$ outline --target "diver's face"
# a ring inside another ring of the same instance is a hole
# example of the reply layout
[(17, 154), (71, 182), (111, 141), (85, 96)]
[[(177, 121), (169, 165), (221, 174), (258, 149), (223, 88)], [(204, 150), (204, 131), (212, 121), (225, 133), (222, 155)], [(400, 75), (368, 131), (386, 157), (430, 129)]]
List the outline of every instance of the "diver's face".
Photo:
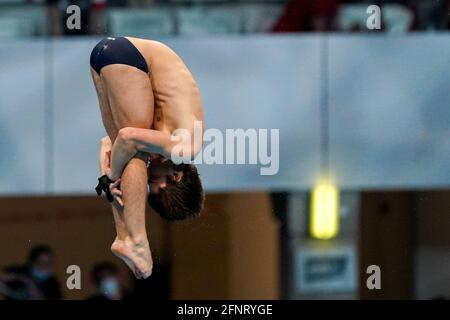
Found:
[(148, 181), (150, 192), (154, 194), (158, 194), (160, 190), (166, 188), (168, 179), (171, 179), (176, 181), (180, 181), (182, 177), (182, 171), (175, 171), (173, 162), (166, 158), (160, 156), (158, 157), (151, 157), (151, 162), (148, 168)]

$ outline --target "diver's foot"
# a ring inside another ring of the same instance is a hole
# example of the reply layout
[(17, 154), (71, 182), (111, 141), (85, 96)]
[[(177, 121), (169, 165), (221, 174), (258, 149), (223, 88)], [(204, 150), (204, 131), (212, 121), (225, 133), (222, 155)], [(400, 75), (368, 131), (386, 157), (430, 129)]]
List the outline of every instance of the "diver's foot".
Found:
[(124, 261), (138, 279), (144, 278), (145, 279), (151, 275), (153, 263), (148, 241), (142, 242), (133, 242), (129, 237), (124, 240), (120, 240), (116, 238), (111, 247), (111, 250), (116, 256)]

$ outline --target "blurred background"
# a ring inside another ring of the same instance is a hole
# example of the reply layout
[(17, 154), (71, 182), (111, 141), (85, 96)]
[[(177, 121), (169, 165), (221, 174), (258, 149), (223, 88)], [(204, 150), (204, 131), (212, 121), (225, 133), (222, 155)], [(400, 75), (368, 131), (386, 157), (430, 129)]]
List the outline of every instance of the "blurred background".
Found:
[[(329, 0), (160, 0), (63, 0), (0, 0), (0, 298), (6, 299), (447, 299), (450, 295), (450, 138), (450, 0), (359, 1)], [(89, 69), (89, 55), (94, 45), (105, 35), (125, 35), (159, 40), (169, 45), (185, 60), (198, 82), (205, 103), (206, 128), (279, 129), (279, 146), (268, 150), (279, 153), (279, 173), (262, 177), (259, 165), (199, 165), (208, 198), (201, 218), (169, 224), (148, 208), (147, 225), (155, 266), (149, 280), (134, 280), (129, 270), (108, 251), (115, 236), (112, 216), (107, 202), (93, 195), (97, 177), (97, 146), (104, 133)], [(80, 266), (82, 288), (70, 290), (66, 284), (69, 265)], [(381, 29), (368, 30), (369, 5), (381, 7)], [(66, 11), (71, 4), (79, 7), (81, 15), (80, 29), (69, 30), (66, 23), (74, 11)], [(373, 270), (379, 271), (381, 288), (374, 288)]]

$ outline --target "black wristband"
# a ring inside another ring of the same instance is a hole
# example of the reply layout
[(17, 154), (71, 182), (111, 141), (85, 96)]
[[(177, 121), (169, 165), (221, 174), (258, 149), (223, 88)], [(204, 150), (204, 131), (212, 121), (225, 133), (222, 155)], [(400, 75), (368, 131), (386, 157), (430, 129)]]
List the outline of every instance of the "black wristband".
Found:
[(97, 195), (101, 197), (102, 191), (105, 192), (106, 197), (109, 202), (113, 202), (114, 199), (109, 189), (109, 185), (114, 182), (112, 181), (106, 174), (98, 178), (98, 184), (95, 188)]

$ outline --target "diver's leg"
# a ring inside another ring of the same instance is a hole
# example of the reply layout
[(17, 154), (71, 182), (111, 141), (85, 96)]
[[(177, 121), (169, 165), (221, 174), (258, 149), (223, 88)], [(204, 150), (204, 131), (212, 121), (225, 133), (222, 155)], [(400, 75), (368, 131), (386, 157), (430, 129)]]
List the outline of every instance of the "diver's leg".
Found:
[[(117, 135), (118, 130), (115, 126), (113, 120), (110, 109), (108, 99), (105, 92), (100, 79), (100, 77), (91, 67), (91, 73), (98, 97), (99, 103), (103, 124), (107, 133), (113, 143)], [(123, 218), (123, 211), (121, 207), (113, 204), (112, 203), (112, 208), (115, 225), (117, 236), (117, 238), (123, 240), (128, 237), (128, 233), (125, 227), (125, 224)]]
[[(121, 188), (124, 205), (123, 210), (123, 220), (128, 236), (125, 240), (117, 239), (112, 246), (113, 252), (123, 258), (130, 259), (143, 277), (148, 277), (152, 270), (152, 259), (147, 237), (145, 222), (145, 214), (147, 195), (147, 169), (145, 156), (139, 154), (128, 162), (121, 176)], [(115, 128), (133, 127), (146, 128), (150, 129), (152, 124), (154, 107), (153, 92), (148, 74), (134, 67), (120, 64), (111, 64), (102, 69), (100, 78), (108, 100)]]

